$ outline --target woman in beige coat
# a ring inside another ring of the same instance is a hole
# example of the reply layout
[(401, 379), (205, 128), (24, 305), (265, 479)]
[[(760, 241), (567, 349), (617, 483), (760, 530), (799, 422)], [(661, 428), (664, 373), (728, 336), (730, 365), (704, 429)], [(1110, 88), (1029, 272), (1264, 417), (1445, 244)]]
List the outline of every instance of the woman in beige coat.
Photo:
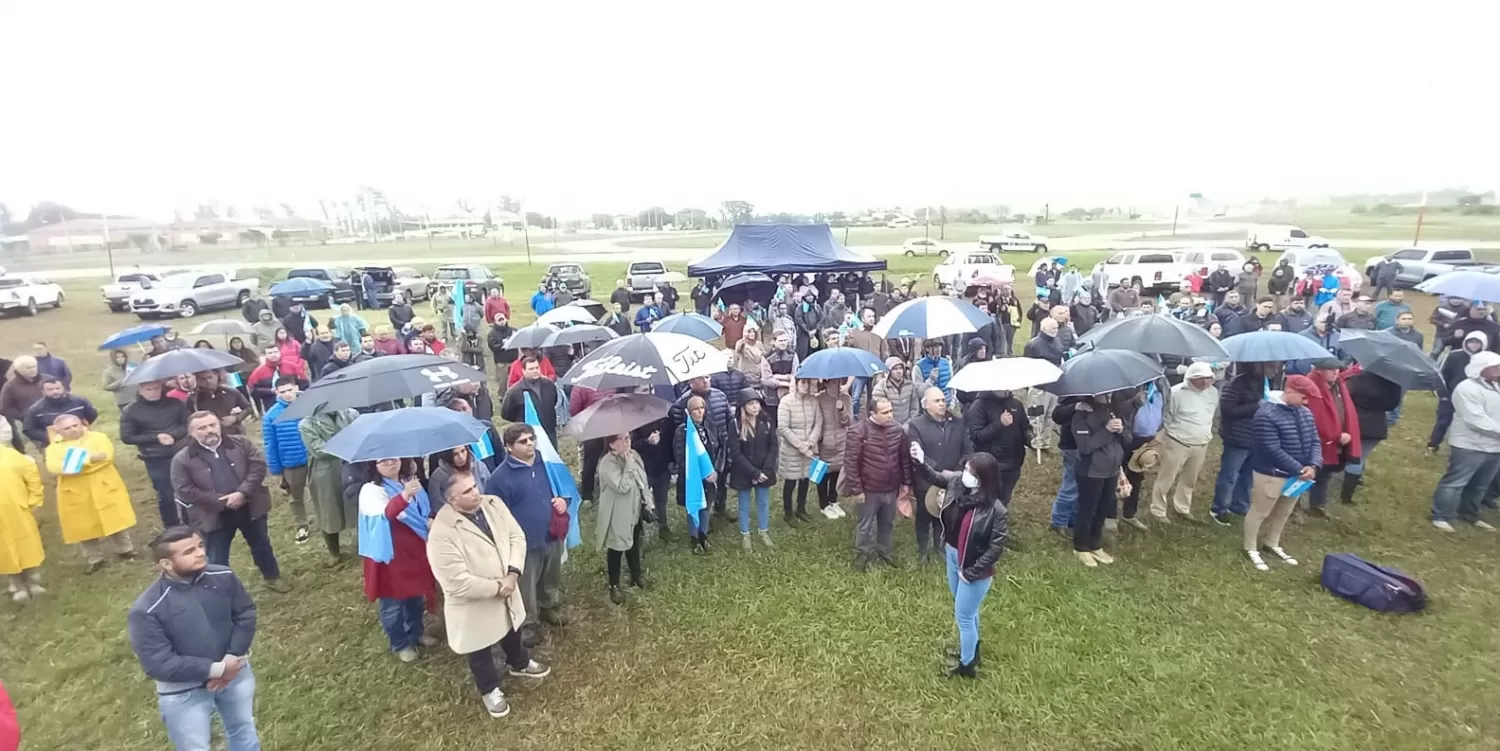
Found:
[(632, 587), (645, 587), (641, 562), (641, 550), (643, 546), (643, 515), (650, 513), (652, 497), (642, 458), (631, 448), (631, 435), (626, 433), (614, 437), (608, 445), (609, 452), (599, 462), (599, 495), (596, 522), (596, 546), (606, 551), (608, 584), (612, 603), (623, 604), (626, 599), (620, 588), (622, 556), (629, 565)]
[[(794, 389), (780, 400), (777, 409), (777, 433), (779, 440), (777, 463), (778, 473), (783, 479), (783, 495), (784, 517), (789, 526), (796, 526), (797, 521), (810, 522), (805, 510), (809, 484), (808, 473), (812, 459), (817, 458), (823, 435), (823, 415), (815, 394), (815, 380), (801, 379), (795, 381)], [(796, 501), (794, 514), (793, 499), (794, 490)]]
[(500, 688), (500, 680), (491, 649), (497, 642), (505, 654), (509, 675), (539, 679), (548, 675), (551, 669), (531, 659), (518, 630), (525, 617), (525, 607), (518, 585), (526, 560), (526, 539), (520, 527), (499, 497), (482, 495), (471, 473), (454, 473), (443, 489), (445, 503), (431, 523), (426, 551), (432, 571), (443, 592), (448, 643), (455, 653), (468, 655), (470, 669), (486, 710), (496, 719), (508, 715), (510, 709)]
[(848, 390), (849, 380), (824, 380), (817, 400), (822, 416), (823, 430), (818, 457), (829, 465), (827, 472), (818, 485), (818, 500), (823, 515), (830, 519), (843, 518), (846, 514), (838, 502), (837, 486), (843, 462), (847, 431), (851, 423), (852, 403)]

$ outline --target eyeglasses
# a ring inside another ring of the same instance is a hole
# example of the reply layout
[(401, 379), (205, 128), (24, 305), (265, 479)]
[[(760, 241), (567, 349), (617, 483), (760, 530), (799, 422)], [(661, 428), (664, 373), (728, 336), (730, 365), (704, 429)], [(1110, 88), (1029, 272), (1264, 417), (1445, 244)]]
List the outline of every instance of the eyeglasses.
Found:
[(513, 441), (513, 445), (528, 445), (532, 444), (536, 441), (533, 436), (524, 436)]

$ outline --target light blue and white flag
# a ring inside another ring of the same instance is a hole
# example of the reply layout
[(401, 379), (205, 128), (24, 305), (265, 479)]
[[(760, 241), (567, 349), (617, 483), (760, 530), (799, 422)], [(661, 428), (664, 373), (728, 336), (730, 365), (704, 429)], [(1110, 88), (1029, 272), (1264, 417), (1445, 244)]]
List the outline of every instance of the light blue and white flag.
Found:
[(704, 493), (704, 480), (715, 471), (712, 462), (691, 415), (686, 415), (686, 425), (684, 501), (688, 516), (696, 520), (700, 511), (705, 508), (707, 503)]
[(469, 447), (470, 453), (478, 460), (485, 460), (489, 459), (495, 455), (493, 443), (488, 430), (480, 440), (470, 444)]
[(227, 373), (227, 385), (231, 388), (241, 388), (245, 385), (243, 379), (239, 373), (230, 371), (232, 372)]
[(85, 449), (74, 447), (70, 447), (65, 450), (62, 465), (62, 470), (63, 474), (72, 475), (76, 475), (81, 473), (86, 462), (88, 453)]
[(454, 328), (455, 332), (460, 332), (464, 331), (463, 318), (463, 310), (465, 303), (465, 284), (464, 280), (460, 279), (455, 281), (452, 293)]
[(552, 436), (548, 435), (542, 427), (530, 393), (525, 393), (525, 422), (534, 428), (536, 436), (537, 450), (543, 461), (554, 496), (568, 499), (569, 525), (566, 541), (566, 548), (573, 548), (582, 543), (578, 522), (579, 509), (582, 499), (574, 479), (555, 446)]

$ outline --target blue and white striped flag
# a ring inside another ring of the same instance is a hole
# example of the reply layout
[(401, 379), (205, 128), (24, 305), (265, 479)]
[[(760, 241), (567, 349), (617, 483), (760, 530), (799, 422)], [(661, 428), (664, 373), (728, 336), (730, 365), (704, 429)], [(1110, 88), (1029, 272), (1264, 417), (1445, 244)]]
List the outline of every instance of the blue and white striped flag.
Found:
[(542, 427), (530, 393), (525, 393), (525, 423), (535, 428), (537, 449), (544, 463), (554, 496), (568, 499), (569, 525), (566, 541), (566, 548), (573, 548), (582, 543), (578, 522), (579, 509), (582, 499), (574, 479), (556, 448), (551, 436), (546, 433)]
[(706, 507), (707, 502), (704, 492), (704, 480), (715, 471), (712, 462), (691, 415), (686, 415), (685, 478), (684, 500), (686, 511), (690, 518), (697, 519), (700, 511)]
[(227, 375), (227, 383), (229, 387), (238, 389), (243, 387), (244, 383), (243, 378), (237, 372), (229, 372)]
[(463, 317), (463, 310), (465, 302), (465, 283), (463, 279), (455, 280), (452, 294), (454, 325), (455, 332), (464, 332)]
[(76, 475), (81, 473), (87, 460), (88, 452), (85, 448), (70, 447), (65, 450), (62, 465), (62, 470), (63, 474), (72, 475)]
[(469, 449), (472, 455), (477, 459), (482, 461), (492, 458), (495, 454), (493, 446), (493, 442), (487, 430), (480, 440), (470, 444)]

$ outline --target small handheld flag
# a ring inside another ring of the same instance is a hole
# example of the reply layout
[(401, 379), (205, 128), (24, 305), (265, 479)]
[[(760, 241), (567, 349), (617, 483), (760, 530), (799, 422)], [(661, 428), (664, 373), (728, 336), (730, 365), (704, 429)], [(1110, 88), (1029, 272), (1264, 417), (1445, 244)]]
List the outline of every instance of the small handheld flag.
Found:
[(229, 372), (227, 375), (227, 383), (229, 387), (238, 389), (244, 387), (244, 381), (240, 374), (233, 372)]
[(1297, 478), (1288, 478), (1287, 482), (1283, 486), (1281, 495), (1290, 498), (1296, 498), (1309, 489), (1314, 483), (1310, 481)]
[(81, 473), (86, 462), (88, 453), (85, 449), (74, 447), (70, 447), (65, 450), (62, 466), (62, 473), (68, 475), (76, 475)]
[(465, 302), (464, 280), (460, 279), (455, 281), (452, 294), (454, 325), (454, 330), (458, 332), (463, 332), (463, 309)]
[(479, 441), (469, 444), (470, 453), (477, 459), (482, 461), (492, 458), (495, 454), (492, 440), (488, 431), (486, 432)]
[(524, 393), (525, 405), (525, 422), (536, 430), (537, 451), (543, 461), (554, 496), (568, 499), (569, 519), (566, 540), (566, 547), (571, 548), (578, 546), (582, 541), (578, 523), (579, 508), (582, 500), (574, 478), (558, 452), (552, 439), (542, 427), (530, 393)]

